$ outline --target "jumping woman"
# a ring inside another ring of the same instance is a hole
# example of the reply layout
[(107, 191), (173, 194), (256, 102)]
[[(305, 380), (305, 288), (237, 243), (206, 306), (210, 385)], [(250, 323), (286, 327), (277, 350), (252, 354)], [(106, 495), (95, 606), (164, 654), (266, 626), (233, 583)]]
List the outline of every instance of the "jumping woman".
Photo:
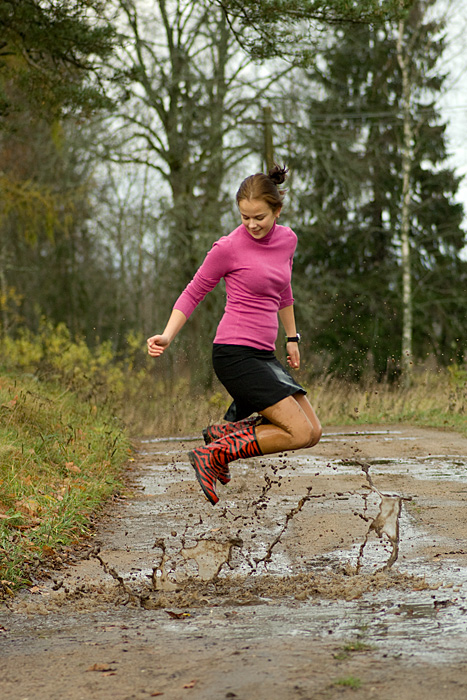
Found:
[(298, 237), (291, 229), (277, 223), (282, 208), (283, 192), (278, 188), (286, 181), (287, 169), (275, 166), (266, 174), (260, 173), (247, 177), (240, 185), (236, 198), (242, 224), (233, 231), (215, 242), (195, 275), (175, 303), (163, 334), (151, 336), (147, 341), (149, 356), (159, 357), (170, 345), (196, 307), (221, 279), (225, 279), (227, 298), (224, 314), (218, 326), (212, 352), (214, 372), (234, 400), (224, 417), (227, 423), (210, 426), (203, 431), (205, 446), (190, 451), (188, 456), (202, 490), (212, 504), (217, 504), (216, 481), (225, 484), (231, 480), (228, 464), (234, 460), (315, 446), (321, 437), (321, 425), (303, 389), (274, 356), (279, 317), (285, 330), (288, 364), (293, 370), (300, 367), (299, 336), (296, 330), (291, 283), (292, 263)]

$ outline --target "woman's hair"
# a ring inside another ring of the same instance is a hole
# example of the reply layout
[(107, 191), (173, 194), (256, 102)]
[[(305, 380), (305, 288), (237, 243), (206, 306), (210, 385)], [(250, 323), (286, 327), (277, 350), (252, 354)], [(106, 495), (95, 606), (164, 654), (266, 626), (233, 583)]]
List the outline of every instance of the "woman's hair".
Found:
[(263, 173), (257, 173), (246, 178), (241, 184), (237, 192), (236, 197), (237, 206), (242, 199), (253, 200), (262, 200), (268, 204), (270, 208), (274, 211), (282, 206), (283, 198), (285, 191), (277, 187), (285, 182), (288, 172), (288, 168), (275, 165), (269, 170), (267, 175)]

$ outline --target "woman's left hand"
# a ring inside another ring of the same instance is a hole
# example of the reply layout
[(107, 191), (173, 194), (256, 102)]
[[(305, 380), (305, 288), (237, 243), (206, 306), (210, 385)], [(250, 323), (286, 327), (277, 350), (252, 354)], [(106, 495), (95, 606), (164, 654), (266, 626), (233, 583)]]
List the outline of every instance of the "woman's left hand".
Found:
[(293, 369), (299, 369), (300, 365), (300, 355), (298, 346), (298, 342), (288, 342), (286, 347), (287, 349), (287, 362), (289, 366)]

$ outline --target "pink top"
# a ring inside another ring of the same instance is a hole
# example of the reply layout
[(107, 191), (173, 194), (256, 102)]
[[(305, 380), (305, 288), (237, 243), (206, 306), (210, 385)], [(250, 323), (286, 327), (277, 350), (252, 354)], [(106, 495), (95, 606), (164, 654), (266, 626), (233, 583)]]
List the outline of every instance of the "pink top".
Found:
[(278, 329), (278, 311), (294, 303), (291, 284), (292, 262), (297, 243), (297, 235), (289, 228), (276, 223), (264, 238), (257, 240), (252, 237), (243, 224), (227, 235), (215, 242), (194, 277), (174, 304), (174, 309), (180, 310), (188, 318), (207, 293), (217, 285), (221, 278), (225, 279), (227, 298), (224, 314), (218, 326), (214, 342), (222, 344), (244, 345), (266, 350), (274, 350)]

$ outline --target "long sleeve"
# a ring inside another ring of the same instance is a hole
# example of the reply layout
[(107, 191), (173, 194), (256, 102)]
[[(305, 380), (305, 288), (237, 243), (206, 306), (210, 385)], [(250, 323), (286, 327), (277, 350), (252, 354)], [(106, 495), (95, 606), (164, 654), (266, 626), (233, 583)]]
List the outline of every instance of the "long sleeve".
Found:
[(173, 308), (182, 311), (188, 319), (197, 306), (204, 298), (219, 282), (229, 271), (229, 266), (228, 262), (230, 258), (227, 237), (224, 237), (214, 243), (202, 264), (191, 281), (176, 301)]
[[(279, 310), (289, 306), (293, 305), (294, 301), (293, 293), (291, 283), (285, 288), (281, 294), (281, 297), (279, 306)], [(292, 273), (293, 261), (293, 256), (291, 256), (290, 261), (290, 269)]]

